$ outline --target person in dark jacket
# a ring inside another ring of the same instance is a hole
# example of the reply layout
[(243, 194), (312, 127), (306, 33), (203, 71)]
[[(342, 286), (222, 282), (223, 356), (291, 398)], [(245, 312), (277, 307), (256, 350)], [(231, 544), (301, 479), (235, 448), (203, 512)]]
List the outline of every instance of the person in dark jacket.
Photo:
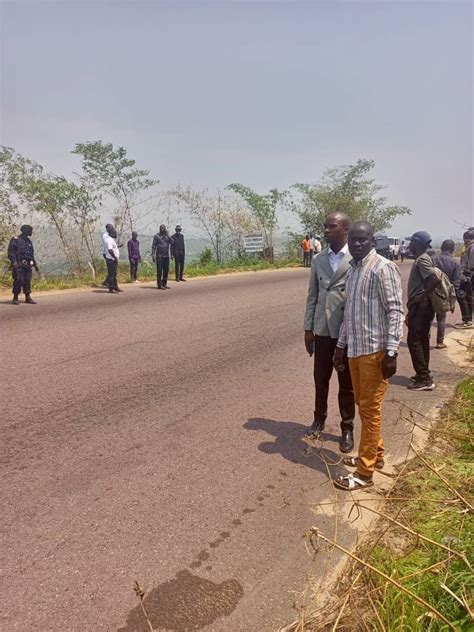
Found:
[(410, 272), (407, 289), (408, 295), (408, 314), (406, 320), (408, 328), (407, 343), (415, 372), (415, 376), (411, 380), (407, 388), (411, 390), (430, 391), (435, 387), (429, 367), (430, 355), (430, 331), (432, 322), (434, 318), (434, 310), (431, 303), (430, 296), (439, 284), (440, 280), (432, 260), (426, 252), (431, 246), (431, 236), (425, 231), (418, 231), (406, 239), (409, 240), (409, 251), (416, 258)]
[[(445, 273), (455, 290), (458, 297), (461, 281), (461, 264), (454, 258), (455, 242), (449, 239), (444, 241), (441, 246), (441, 254), (432, 256), (433, 264)], [(436, 313), (437, 329), (437, 342), (435, 346), (436, 349), (443, 349), (447, 347), (444, 342), (446, 321), (446, 313)]]
[(141, 261), (140, 244), (137, 232), (133, 231), (131, 239), (127, 242), (129, 263), (130, 265), (130, 274), (132, 282), (138, 282), (137, 278), (138, 270), (138, 266)]
[(25, 295), (25, 303), (32, 304), (37, 304), (31, 297), (31, 290), (32, 268), (34, 267), (36, 271), (39, 271), (35, 258), (33, 245), (31, 239), (33, 228), (29, 225), (23, 225), (19, 236), (10, 240), (8, 247), (8, 257), (11, 266), (13, 281), (12, 294), (13, 292), (13, 299), (12, 304), (19, 305), (19, 295), (22, 289)]
[(152, 258), (153, 262), (156, 262), (157, 270), (157, 285), (158, 289), (168, 289), (167, 284), (170, 262), (170, 249), (173, 245), (173, 239), (169, 236), (168, 231), (165, 225), (160, 225), (159, 232), (153, 237), (152, 252)]
[(458, 297), (458, 300), (462, 316), (462, 322), (456, 324), (455, 327), (461, 329), (468, 329), (472, 328), (473, 300), (474, 270), (474, 228), (470, 228), (463, 234), (464, 246), (464, 251), (461, 258), (461, 286)]
[(186, 281), (183, 277), (184, 271), (185, 252), (185, 248), (184, 237), (182, 233), (182, 227), (178, 224), (175, 229), (175, 233), (172, 237), (173, 241), (172, 251), (172, 255), (174, 259), (175, 265), (175, 275), (176, 281)]

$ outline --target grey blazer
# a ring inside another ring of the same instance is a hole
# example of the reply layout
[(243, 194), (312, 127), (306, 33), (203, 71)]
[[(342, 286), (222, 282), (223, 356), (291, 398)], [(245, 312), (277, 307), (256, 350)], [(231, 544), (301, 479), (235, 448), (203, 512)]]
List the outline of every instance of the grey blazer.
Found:
[(304, 329), (313, 331), (316, 335), (329, 337), (337, 339), (339, 335), (339, 330), (343, 320), (345, 300), (345, 282), (352, 256), (347, 252), (334, 273), (329, 262), (329, 252), (327, 246), (322, 252), (313, 257), (310, 273), (309, 287), (308, 291), (304, 321)]

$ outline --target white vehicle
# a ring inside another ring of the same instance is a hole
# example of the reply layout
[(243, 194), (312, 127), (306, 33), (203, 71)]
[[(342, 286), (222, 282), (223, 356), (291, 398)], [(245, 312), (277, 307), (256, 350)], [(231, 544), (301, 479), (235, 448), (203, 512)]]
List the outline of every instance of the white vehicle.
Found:
[(390, 258), (391, 260), (395, 259), (397, 260), (399, 258), (400, 254), (400, 248), (401, 242), (400, 238), (394, 237), (388, 237), (390, 252)]

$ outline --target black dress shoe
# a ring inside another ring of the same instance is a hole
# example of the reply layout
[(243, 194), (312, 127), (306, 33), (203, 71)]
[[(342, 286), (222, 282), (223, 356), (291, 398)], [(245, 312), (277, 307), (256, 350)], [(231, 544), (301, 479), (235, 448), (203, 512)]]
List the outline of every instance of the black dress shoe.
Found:
[(307, 431), (306, 434), (309, 437), (318, 437), (324, 429), (325, 423), (319, 420), (316, 420)]
[(340, 451), (344, 453), (348, 453), (353, 450), (354, 444), (353, 431), (349, 430), (342, 431), (342, 435), (340, 443)]

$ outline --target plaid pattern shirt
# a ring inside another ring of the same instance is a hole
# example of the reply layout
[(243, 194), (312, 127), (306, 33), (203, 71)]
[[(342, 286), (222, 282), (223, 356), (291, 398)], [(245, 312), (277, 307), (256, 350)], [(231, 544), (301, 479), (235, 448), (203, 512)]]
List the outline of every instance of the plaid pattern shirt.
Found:
[(397, 351), (403, 331), (403, 311), (401, 278), (398, 266), (372, 250), (365, 258), (358, 262), (352, 260), (346, 280), (346, 302), (343, 323), (340, 330), (337, 346), (343, 348), (347, 345), (349, 358), (372, 354), (384, 350)]

